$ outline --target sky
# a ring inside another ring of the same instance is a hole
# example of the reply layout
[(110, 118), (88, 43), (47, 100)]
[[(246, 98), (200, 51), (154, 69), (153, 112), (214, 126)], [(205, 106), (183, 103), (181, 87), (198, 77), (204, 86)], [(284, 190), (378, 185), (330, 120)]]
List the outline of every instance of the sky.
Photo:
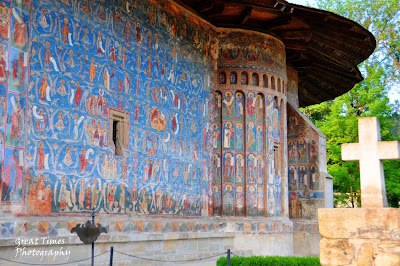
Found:
[(308, 6), (307, 3), (309, 3), (309, 6), (316, 7), (316, 1), (318, 0), (287, 0), (287, 2), (295, 4), (303, 5), (304, 6)]

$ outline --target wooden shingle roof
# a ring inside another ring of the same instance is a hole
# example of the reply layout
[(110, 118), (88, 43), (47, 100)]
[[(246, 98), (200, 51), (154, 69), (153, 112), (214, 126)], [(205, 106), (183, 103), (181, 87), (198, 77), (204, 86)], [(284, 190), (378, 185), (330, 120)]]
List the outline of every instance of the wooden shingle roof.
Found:
[(282, 0), (177, 0), (176, 2), (193, 11), (216, 27), (235, 28), (253, 30), (274, 36), (282, 40), (286, 47), (287, 65), (298, 71), (299, 75), (299, 102), (302, 107), (322, 102), (334, 98), (347, 92), (357, 83), (363, 79), (357, 65), (369, 57), (375, 48), (376, 44), (374, 36), (367, 30), (355, 22), (330, 12), (308, 7), (292, 4)]

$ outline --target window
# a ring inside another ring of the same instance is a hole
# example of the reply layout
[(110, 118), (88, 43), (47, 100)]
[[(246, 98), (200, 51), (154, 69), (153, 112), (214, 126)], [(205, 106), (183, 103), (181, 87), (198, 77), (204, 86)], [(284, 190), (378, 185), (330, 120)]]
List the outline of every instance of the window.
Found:
[(110, 147), (114, 149), (116, 156), (122, 156), (123, 149), (128, 149), (129, 143), (129, 113), (123, 112), (117, 110), (111, 109), (110, 112), (110, 130), (111, 134), (109, 136), (109, 141)]
[(272, 75), (271, 80), (271, 89), (275, 90), (276, 88), (275, 79)]
[(281, 81), (279, 77), (277, 81), (278, 83), (278, 92), (282, 92), (281, 87)]
[(220, 71), (219, 78), (219, 84), (226, 84), (226, 73), (222, 71), (221, 73)]
[(268, 87), (268, 76), (267, 75), (263, 75), (263, 87), (266, 88)]
[(257, 73), (253, 73), (252, 76), (252, 85), (255, 86), (259, 86), (259, 77)]
[(248, 76), (247, 72), (242, 72), (241, 75), (241, 85), (248, 85)]
[(230, 84), (237, 84), (237, 73), (235, 72), (231, 72), (230, 75)]

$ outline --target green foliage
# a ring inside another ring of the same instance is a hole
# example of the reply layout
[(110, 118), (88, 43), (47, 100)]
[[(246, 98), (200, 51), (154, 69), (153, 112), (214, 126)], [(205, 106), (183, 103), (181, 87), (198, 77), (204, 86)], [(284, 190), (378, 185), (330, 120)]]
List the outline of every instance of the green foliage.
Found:
[[(290, 266), (317, 266), (321, 265), (319, 257), (290, 257), (268, 256), (253, 256), (251, 257), (231, 257), (231, 266)], [(217, 266), (227, 266), (227, 257), (221, 257), (217, 262)]]
[[(382, 140), (400, 140), (400, 102), (393, 105), (389, 104), (388, 92), (390, 88), (400, 83), (399, 76), (400, 67), (399, 63), (400, 55), (400, 31), (398, 26), (400, 22), (400, 2), (396, 0), (319, 0), (318, 8), (328, 10), (356, 21), (372, 32), (375, 36), (377, 41), (377, 47), (374, 53), (364, 62), (359, 66), (364, 76), (364, 80), (354, 86), (351, 91), (333, 100), (302, 109), (303, 113), (307, 115), (327, 137), (327, 151), (328, 173), (334, 176), (334, 181), (335, 195), (335, 203), (350, 207), (360, 206), (360, 178), (358, 162), (345, 162), (341, 160), (341, 144), (358, 142), (358, 118), (376, 116), (380, 122)], [(400, 161), (386, 161), (384, 165), (388, 200), (390, 206), (397, 207), (400, 200)]]

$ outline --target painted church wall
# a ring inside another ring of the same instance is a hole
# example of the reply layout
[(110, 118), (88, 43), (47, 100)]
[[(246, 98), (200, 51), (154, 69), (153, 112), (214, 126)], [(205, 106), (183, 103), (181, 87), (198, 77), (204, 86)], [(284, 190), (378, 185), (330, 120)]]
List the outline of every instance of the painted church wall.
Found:
[(326, 166), (322, 166), (324, 161), (326, 165), (326, 151), (324, 147), (325, 139), (314, 129), (312, 125), (299, 114), (300, 113), (288, 104), (288, 140), (287, 144), (288, 148), (288, 172), (289, 194), (289, 217), (294, 218), (317, 218), (317, 209), (325, 206), (325, 175), (320, 174)]
[[(10, 259), (15, 257), (12, 238), (38, 236), (65, 238), (64, 248), (78, 252), (70, 260), (87, 257), (85, 246), (80, 246), (77, 236), (70, 233), (72, 227), (86, 220), (94, 208), (97, 213), (96, 220), (109, 230), (107, 235), (101, 235), (98, 240), (103, 249), (110, 249), (110, 241), (129, 250), (143, 250), (142, 257), (162, 256), (179, 259), (190, 250), (181, 248), (198, 242), (197, 258), (232, 247), (246, 255), (268, 252), (272, 255), (289, 255), (293, 253), (293, 222), (288, 219), (288, 189), (287, 104), (290, 69), (286, 68), (285, 49), (282, 43), (273, 37), (248, 31), (217, 29), (171, 1), (89, 0), (0, 0), (0, 218), (0, 245)], [(148, 249), (148, 240), (155, 241), (160, 249)], [(304, 226), (305, 233), (316, 232), (314, 227)], [(114, 154), (126, 143), (121, 156)], [(223, 216), (216, 220), (208, 216)], [(115, 135), (120, 141), (114, 143)]]
[(287, 97), (288, 103), (297, 108), (299, 108), (298, 89), (298, 72), (288, 67), (287, 70), (287, 80), (288, 78), (287, 87)]
[[(218, 60), (218, 80), (219, 86), (214, 95), (214, 121), (213, 125), (219, 142), (214, 147), (214, 172), (219, 173), (213, 181), (213, 198), (218, 199), (213, 207), (213, 215), (234, 216), (283, 216), (283, 176), (285, 172), (285, 151), (284, 144), (286, 140), (285, 129), (285, 110), (287, 87), (285, 52), (284, 47), (280, 41), (270, 36), (233, 30), (220, 32), (220, 54)], [(244, 41), (243, 35), (252, 42)]]
[[(2, 210), (32, 214), (83, 213), (93, 211), (104, 213), (197, 216), (208, 214), (208, 113), (212, 75), (210, 67), (210, 28), (193, 16), (176, 15), (187, 12), (168, 2), (126, 1), (106, 1), (35, 0), (31, 1), (1, 1), (0, 50), (0, 126), (1, 203)], [(119, 122), (120, 130), (127, 129), (121, 138), (128, 138), (120, 156), (115, 155), (113, 127)], [(113, 113), (124, 116), (115, 122), (110, 118)]]

